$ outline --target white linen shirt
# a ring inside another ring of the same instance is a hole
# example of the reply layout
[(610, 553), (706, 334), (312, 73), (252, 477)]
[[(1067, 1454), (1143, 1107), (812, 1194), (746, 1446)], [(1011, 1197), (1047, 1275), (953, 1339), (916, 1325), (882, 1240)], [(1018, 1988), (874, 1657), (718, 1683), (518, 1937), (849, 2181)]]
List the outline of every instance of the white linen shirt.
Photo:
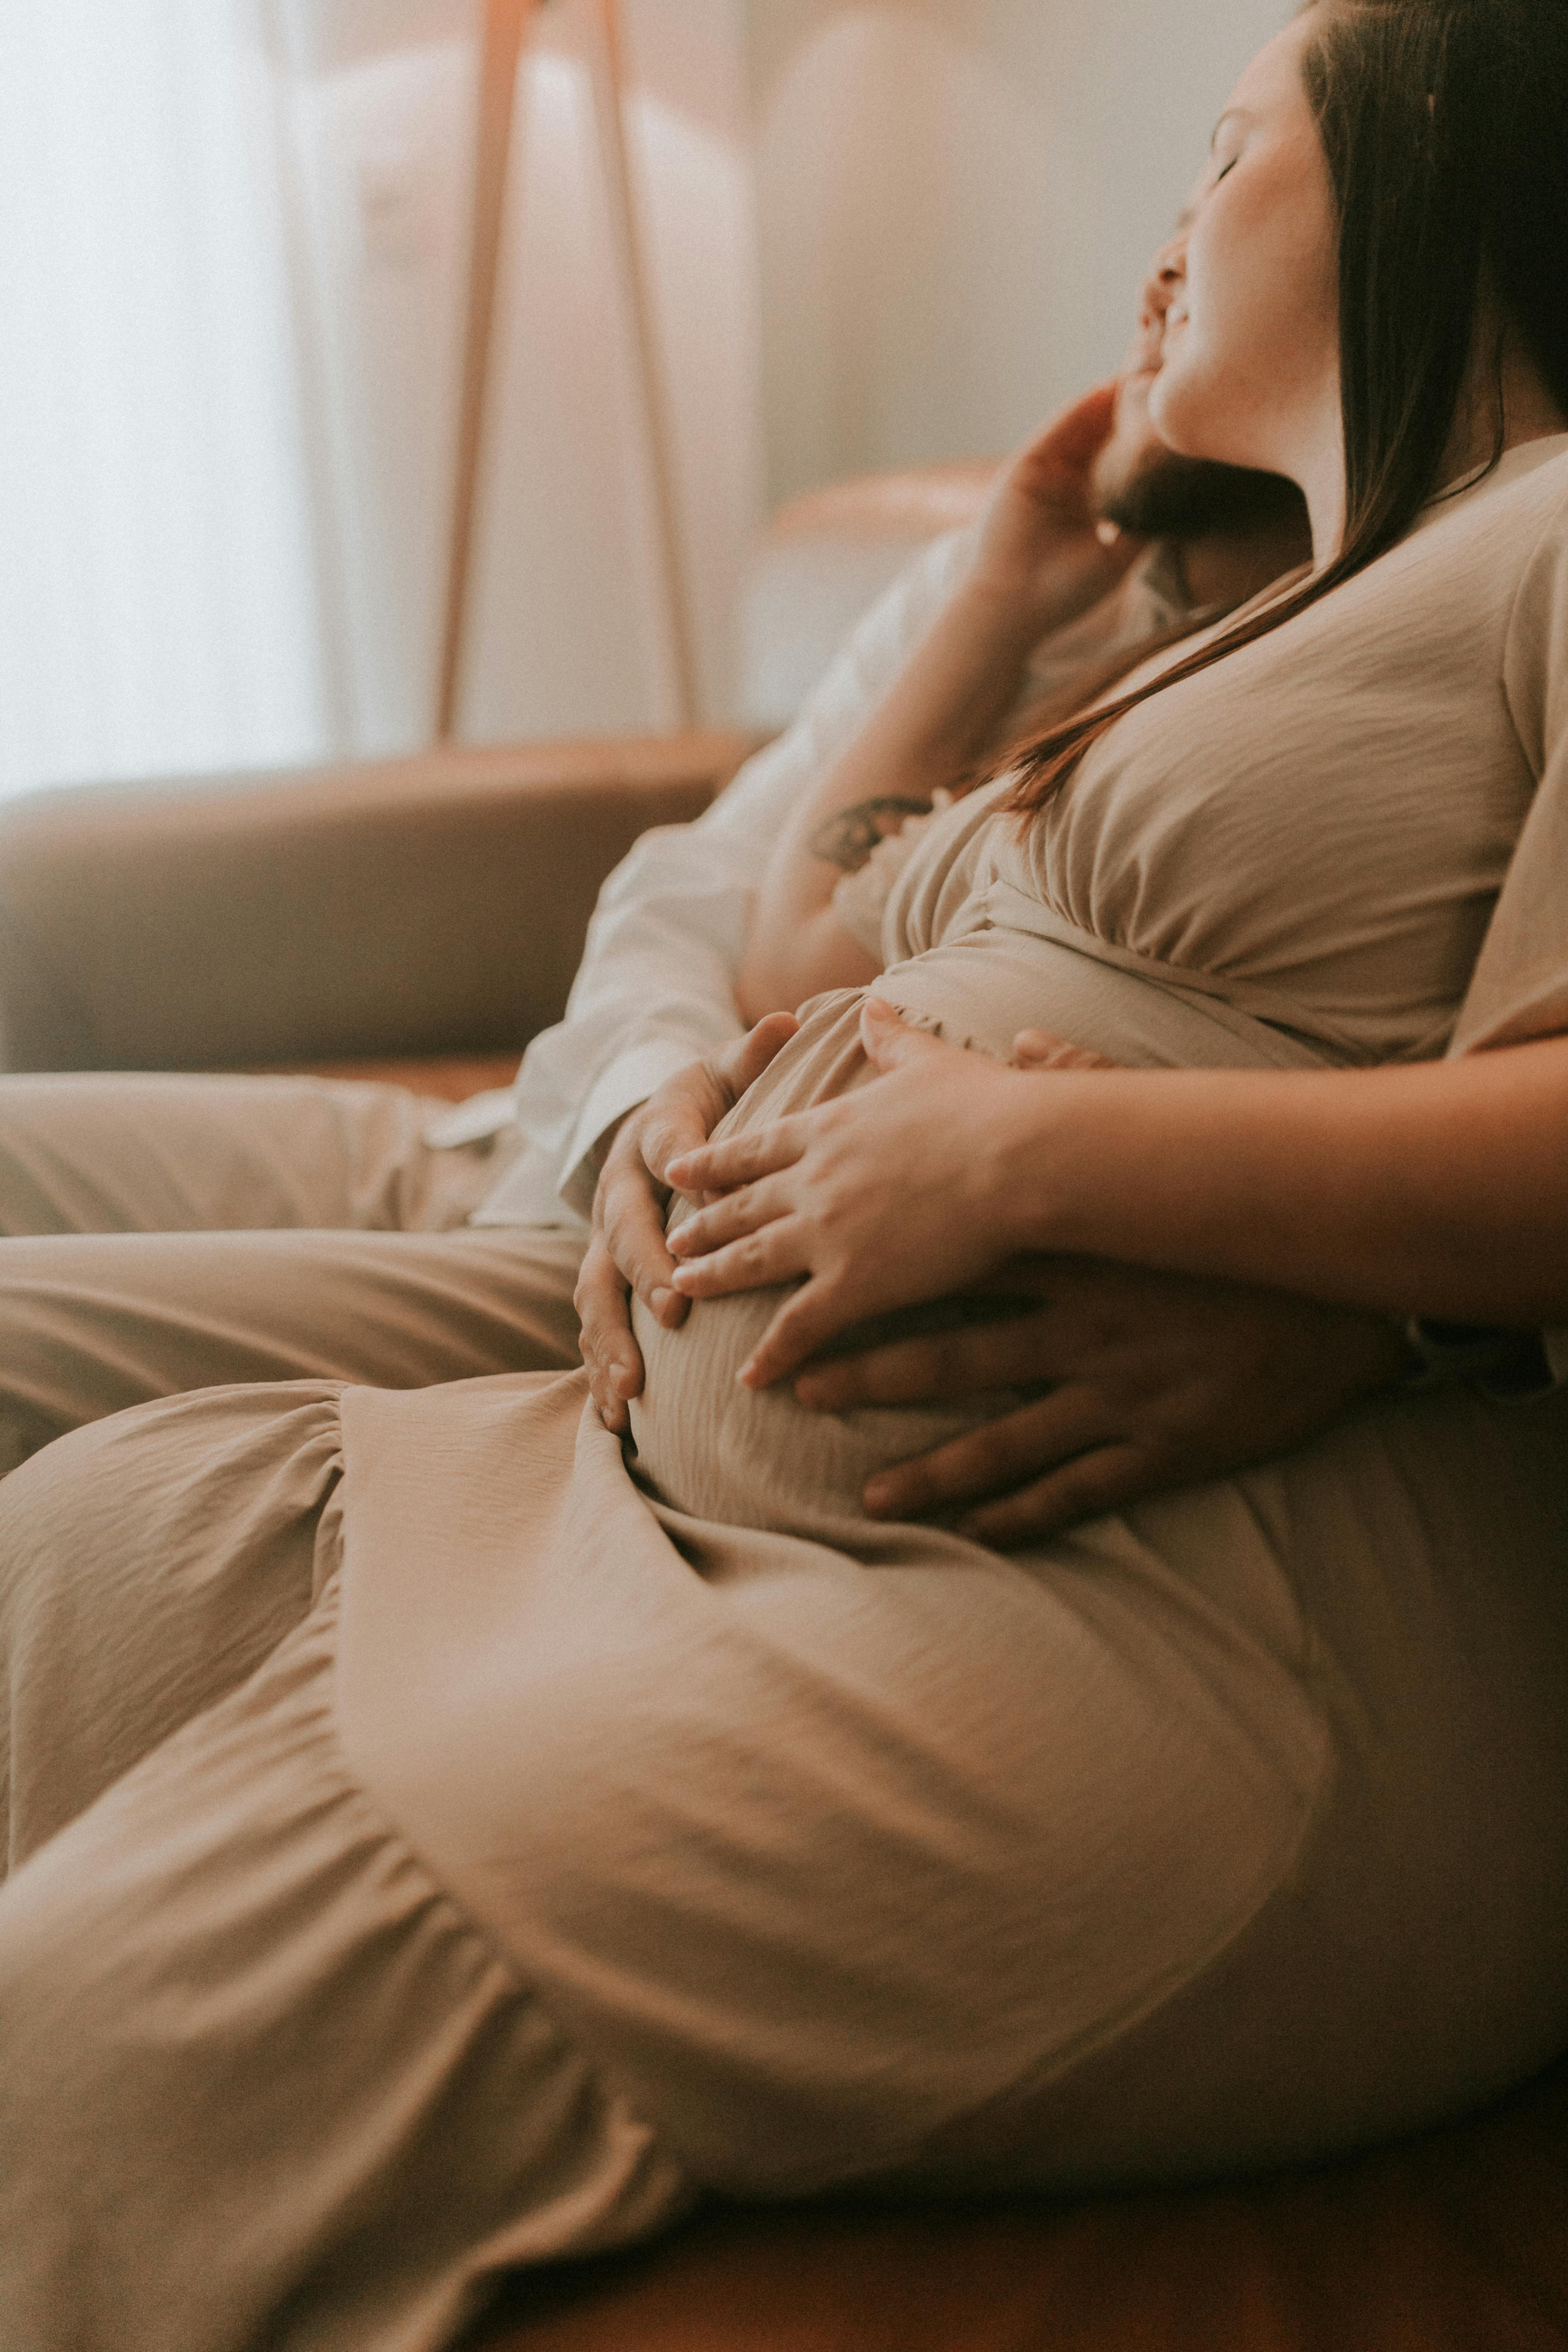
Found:
[(522, 1129), (524, 1149), (471, 1222), (481, 1225), (574, 1222), (589, 1216), (597, 1178), (594, 1150), (606, 1130), (674, 1074), (744, 1034), (733, 994), (754, 899), (776, 840), (792, 811), (847, 747), (955, 586), (967, 554), (968, 533), (957, 530), (932, 542), (906, 568), (857, 627), (792, 726), (746, 764), (702, 817), (693, 823), (651, 829), (611, 875), (600, 894), (563, 1020), (531, 1042), (505, 1111)]
[[(700, 820), (647, 832), (603, 886), (563, 1019), (530, 1044), (513, 1089), (468, 1102), (432, 1121), (427, 1140), (451, 1146), (499, 1133), (515, 1119), (524, 1145), (471, 1222), (474, 1225), (575, 1224), (589, 1217), (597, 1177), (594, 1149), (612, 1126), (679, 1071), (744, 1034), (733, 994), (755, 898), (774, 845), (793, 810), (844, 753), (958, 584), (973, 544), (969, 529), (941, 536), (915, 558), (859, 623), (789, 730), (749, 761)], [(1043, 644), (1031, 665), (1027, 703), (1182, 614), (1179, 571), (1166, 550), (1157, 546), (1130, 574), (1120, 594)]]

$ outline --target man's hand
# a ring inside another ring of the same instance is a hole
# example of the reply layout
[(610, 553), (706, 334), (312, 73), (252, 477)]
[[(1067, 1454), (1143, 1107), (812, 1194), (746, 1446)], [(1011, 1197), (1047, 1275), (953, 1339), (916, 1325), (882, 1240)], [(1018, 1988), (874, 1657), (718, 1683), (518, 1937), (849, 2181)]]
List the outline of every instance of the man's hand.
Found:
[(1114, 427), (1118, 388), (1115, 382), (1101, 384), (1061, 410), (1008, 460), (993, 488), (977, 531), (972, 579), (1026, 619), (1027, 631), (1037, 638), (1076, 619), (1113, 590), (1147, 543), (1100, 522), (1094, 503), (1095, 464)]
[(1016, 1319), (980, 1324), (812, 1366), (795, 1383), (801, 1402), (819, 1410), (962, 1400), (1005, 1386), (1048, 1382), (1047, 1393), (872, 1480), (863, 1498), (872, 1517), (910, 1519), (938, 1512), (998, 1549), (1030, 1542), (1147, 1496), (1230, 1474), (1303, 1443), (1351, 1404), (1393, 1383), (1409, 1368), (1406, 1346), (1391, 1321), (1266, 1290), (1205, 1282), (1089, 1261), (1021, 1259), (984, 1283), (986, 1297), (1038, 1302)]
[(628, 1301), (633, 1289), (666, 1328), (676, 1328), (689, 1312), (689, 1302), (668, 1284), (674, 1263), (665, 1244), (665, 1220), (670, 1192), (664, 1172), (676, 1155), (706, 1142), (714, 1127), (799, 1026), (793, 1015), (773, 1013), (721, 1054), (689, 1065), (621, 1120), (605, 1145), (593, 1213), (593, 1232), (575, 1288), (575, 1305), (581, 1321), (580, 1348), (595, 1402), (607, 1429), (619, 1435), (628, 1427), (627, 1402), (641, 1391), (644, 1366), (631, 1329)]

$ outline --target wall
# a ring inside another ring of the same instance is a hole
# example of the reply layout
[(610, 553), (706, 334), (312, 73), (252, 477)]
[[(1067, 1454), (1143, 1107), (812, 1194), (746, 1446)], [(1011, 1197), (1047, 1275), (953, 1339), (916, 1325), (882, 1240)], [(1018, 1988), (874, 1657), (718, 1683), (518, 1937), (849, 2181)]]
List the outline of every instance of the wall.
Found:
[[(418, 746), (432, 728), (467, 265), (479, 0), (7, 0), (0, 16), (0, 287), (8, 334), (0, 409), (0, 792), (76, 777), (202, 769)], [(733, 709), (732, 625), (749, 539), (768, 501), (868, 467), (1000, 450), (1118, 353), (1136, 278), (1181, 197), (1237, 65), (1285, 13), (1283, 0), (622, 0), (632, 93), (628, 110), (672, 419), (702, 712)], [(627, 328), (611, 282), (584, 56), (592, 0), (552, 0), (527, 74), (509, 227), (462, 721), (472, 737), (662, 724), (674, 711)]]
[(831, 478), (881, 466), (1005, 450), (1057, 403), (1113, 367), (1128, 331), (1135, 286), (1202, 163), (1210, 130), (1239, 67), (1287, 18), (1283, 0), (750, 0), (750, 64), (757, 143), (768, 486), (773, 502)]

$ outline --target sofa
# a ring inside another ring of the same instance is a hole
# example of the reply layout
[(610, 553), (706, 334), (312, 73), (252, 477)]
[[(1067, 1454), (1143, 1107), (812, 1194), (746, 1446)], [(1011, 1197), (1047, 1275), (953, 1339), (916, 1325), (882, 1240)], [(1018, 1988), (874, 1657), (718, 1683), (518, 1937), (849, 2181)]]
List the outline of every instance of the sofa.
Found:
[[(598, 883), (644, 828), (697, 815), (756, 740), (722, 731), (477, 750), (272, 776), (220, 777), (37, 793), (0, 808), (0, 1066), (10, 1070), (290, 1069), (393, 1079), (453, 1099), (510, 1078), (523, 1044), (562, 1010)], [(709, 2210), (655, 2248), (515, 2280), (468, 2352), (1568, 2352), (1568, 2060), (1479, 2115), (1415, 2140), (1306, 2171), (1072, 2202), (884, 2208), (845, 2202), (765, 2211)], [(920, 499), (883, 489), (819, 504), (816, 522), (861, 583), (877, 572), (876, 532), (919, 540)], [(959, 520), (974, 480), (941, 485), (937, 519)], [(800, 547), (787, 530), (765, 592), (776, 600)]]

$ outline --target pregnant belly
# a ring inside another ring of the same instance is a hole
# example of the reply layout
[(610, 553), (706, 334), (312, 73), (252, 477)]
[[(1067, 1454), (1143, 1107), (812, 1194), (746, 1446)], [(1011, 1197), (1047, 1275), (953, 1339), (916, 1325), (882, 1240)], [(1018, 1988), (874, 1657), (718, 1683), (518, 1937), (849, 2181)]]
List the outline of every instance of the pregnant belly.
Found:
[[(769, 1288), (698, 1303), (680, 1329), (668, 1332), (638, 1305), (632, 1318), (647, 1374), (643, 1395), (630, 1407), (636, 1475), (667, 1503), (693, 1517), (858, 1547), (847, 1530), (864, 1518), (860, 1494), (874, 1473), (941, 1444), (1017, 1401), (1017, 1392), (1003, 1391), (960, 1405), (867, 1408), (838, 1414), (811, 1412), (799, 1404), (787, 1382), (761, 1392), (742, 1386), (737, 1376), (784, 1294)], [(888, 1319), (880, 1331), (920, 1327), (921, 1311)]]
[[(632, 1318), (647, 1371), (644, 1395), (630, 1410), (639, 1475), (675, 1508), (723, 1522), (845, 1539), (845, 1527), (864, 1522), (859, 1495), (875, 1471), (924, 1453), (1023, 1401), (1016, 1390), (935, 1408), (875, 1408), (840, 1415), (811, 1414), (784, 1385), (759, 1393), (742, 1387), (737, 1377), (784, 1296), (768, 1289), (697, 1304), (681, 1330), (668, 1333), (639, 1307)], [(1320, 1056), (1296, 1041), (1060, 943), (1005, 926), (988, 925), (889, 970), (873, 988), (913, 1022), (954, 1044), (1007, 1058), (1018, 1030), (1037, 1025), (1130, 1066), (1318, 1066)], [(714, 1132), (729, 1137), (850, 1091), (876, 1076), (859, 1043), (861, 991), (841, 991), (817, 1000), (797, 1034)], [(956, 1317), (942, 1303), (883, 1320), (877, 1336), (894, 1336)], [(678, 1201), (670, 1222), (687, 1212)]]
[[(957, 1405), (864, 1409), (843, 1414), (813, 1413), (799, 1404), (787, 1382), (760, 1393), (741, 1385), (738, 1376), (785, 1293), (771, 1287), (696, 1303), (681, 1328), (669, 1332), (635, 1301), (632, 1319), (647, 1371), (643, 1395), (629, 1408), (637, 1475), (672, 1507), (696, 1517), (846, 1543), (846, 1526), (864, 1521), (860, 1493), (873, 1473), (938, 1445), (1017, 1402), (1017, 1391), (1000, 1391)], [(797, 1035), (714, 1133), (725, 1138), (848, 1091), (875, 1075), (858, 1042), (859, 991), (836, 992), (819, 1003)], [(966, 1311), (941, 1303), (880, 1319), (870, 1338), (892, 1337), (963, 1319)], [(690, 1204), (677, 1201), (669, 1221), (676, 1223)]]

